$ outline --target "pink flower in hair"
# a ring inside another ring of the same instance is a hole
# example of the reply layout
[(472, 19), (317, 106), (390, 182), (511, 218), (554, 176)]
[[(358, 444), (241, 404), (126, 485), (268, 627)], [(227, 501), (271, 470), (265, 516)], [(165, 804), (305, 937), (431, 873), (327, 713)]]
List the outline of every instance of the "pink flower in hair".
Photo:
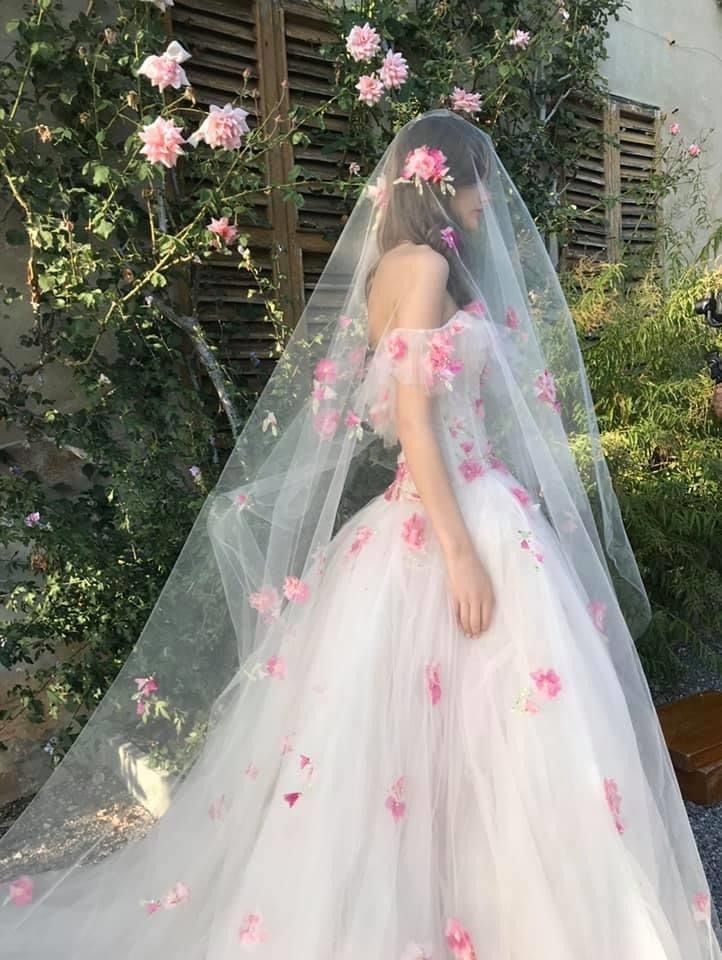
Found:
[(355, 87), (359, 92), (358, 100), (370, 106), (377, 104), (382, 98), (384, 94), (384, 86), (381, 80), (374, 74), (361, 76)]
[(466, 112), (471, 114), (480, 112), (481, 108), (481, 96), (479, 93), (469, 92), (463, 88), (455, 87), (451, 95), (451, 109), (458, 112)]
[(442, 240), (450, 250), (458, 251), (457, 235), (455, 230), (450, 226), (440, 229), (440, 236)]
[(425, 670), (426, 688), (432, 705), (436, 705), (440, 702), (441, 694), (440, 666), (437, 661), (426, 665)]
[(356, 25), (350, 31), (346, 39), (346, 50), (355, 62), (371, 60), (375, 56), (379, 49), (381, 44), (381, 39), (377, 31), (368, 22), (362, 26)]
[(408, 78), (408, 65), (406, 60), (402, 54), (389, 49), (385, 56), (381, 67), (379, 71), (379, 76), (381, 81), (386, 88), (392, 89), (399, 89)]
[(184, 155), (182, 148), (184, 141), (181, 130), (177, 127), (173, 121), (158, 117), (155, 121), (145, 126), (138, 135), (144, 145), (139, 152), (146, 156), (151, 163), (162, 165), (169, 169), (175, 167), (179, 157)]
[(386, 344), (387, 350), (393, 361), (398, 362), (402, 360), (406, 355), (408, 351), (408, 345), (405, 337), (401, 334), (395, 334), (388, 338)]
[(243, 921), (242, 925), (239, 929), (238, 934), (240, 942), (246, 946), (256, 946), (265, 941), (267, 936), (263, 926), (263, 919), (261, 914), (257, 912), (253, 912), (248, 914)]
[(402, 538), (407, 547), (414, 552), (418, 552), (424, 549), (426, 541), (426, 526), (424, 518), (417, 513), (413, 513), (402, 525)]
[(308, 599), (310, 592), (308, 585), (303, 581), (297, 577), (293, 576), (286, 576), (283, 589), (284, 595), (289, 601), (301, 603)]
[(447, 175), (449, 171), (446, 161), (446, 157), (441, 150), (424, 145), (411, 151), (407, 155), (401, 177), (406, 180), (421, 180), (434, 183), (440, 183)]
[(445, 934), (447, 944), (456, 959), (457, 960), (476, 960), (476, 953), (469, 933), (456, 918), (448, 918), (446, 927)]
[(8, 898), (10, 902), (17, 906), (23, 906), (32, 902), (34, 891), (34, 884), (32, 878), (27, 875), (22, 875), (9, 883), (9, 894)]
[(229, 219), (225, 217), (218, 219), (211, 218), (210, 222), (207, 227), (208, 231), (212, 233), (219, 238), (219, 240), (228, 245), (232, 244), (237, 238), (238, 234), (238, 230), (236, 226), (229, 223)]
[(322, 439), (331, 439), (334, 435), (339, 424), (341, 415), (338, 409), (332, 408), (320, 411), (314, 418), (314, 427)]
[(335, 383), (337, 376), (337, 366), (335, 361), (329, 358), (322, 358), (317, 363), (314, 369), (314, 376), (319, 382), (326, 383)]
[(536, 378), (535, 385), (535, 391), (538, 399), (552, 407), (556, 412), (560, 412), (561, 406), (557, 398), (555, 379), (549, 370), (545, 370)]
[(250, 132), (246, 120), (248, 113), (239, 107), (234, 107), (228, 102), (222, 109), (214, 104), (210, 108), (210, 112), (197, 131), (189, 137), (188, 143), (195, 147), (199, 142), (203, 141), (210, 147), (214, 149), (218, 148), (229, 150), (240, 148), (242, 135)]
[(153, 55), (146, 57), (138, 71), (138, 75), (147, 77), (152, 85), (157, 87), (162, 93), (168, 86), (178, 90), (181, 86), (188, 86), (189, 82), (185, 72), (181, 65), (192, 56), (176, 41), (172, 41), (161, 56)]

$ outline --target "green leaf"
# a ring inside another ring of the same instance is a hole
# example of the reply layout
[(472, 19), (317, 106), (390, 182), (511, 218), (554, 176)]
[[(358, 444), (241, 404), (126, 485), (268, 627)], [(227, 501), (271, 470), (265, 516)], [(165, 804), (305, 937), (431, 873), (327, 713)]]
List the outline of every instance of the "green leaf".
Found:
[(8, 34), (17, 30), (20, 22), (17, 18), (13, 20), (8, 20), (5, 25), (5, 29)]
[(94, 185), (98, 186), (108, 182), (111, 172), (109, 167), (101, 164), (93, 166), (93, 172), (92, 181)]
[(93, 232), (95, 233), (103, 239), (107, 239), (112, 233), (114, 229), (114, 224), (106, 219), (102, 219), (101, 221), (93, 226)]

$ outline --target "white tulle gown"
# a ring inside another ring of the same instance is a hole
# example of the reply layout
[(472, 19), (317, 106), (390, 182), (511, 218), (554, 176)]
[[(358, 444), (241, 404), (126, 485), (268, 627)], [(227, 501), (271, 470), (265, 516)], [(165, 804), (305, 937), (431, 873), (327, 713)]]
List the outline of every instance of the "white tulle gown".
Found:
[[(211, 737), (168, 812), (143, 841), (63, 882), (65, 903), (25, 930), (23, 946), (13, 946), (8, 960), (57, 956), (74, 960), (234, 960), (250, 950), (265, 960), (691, 960), (717, 958), (704, 891), (685, 889), (665, 846), (667, 841), (639, 761), (635, 736), (605, 641), (603, 615), (583, 598), (540, 508), (486, 448), (483, 385), (487, 349), (483, 327), (461, 310), (437, 331), (389, 332), (375, 356), (366, 385), (374, 391), (373, 420), (379, 433), (393, 437), (394, 377), (423, 379), (431, 365), (454, 389), (442, 389), (432, 409), (436, 431), (468, 529), (492, 578), (497, 602), (492, 627), (478, 639), (467, 639), (455, 624), (441, 551), (401, 454), (395, 482), (341, 527), (327, 554), (321, 584), (307, 604), (295, 606), (280, 655), (259, 652), (243, 670), (253, 678)], [(451, 337), (464, 359), (463, 370), (444, 366)]]

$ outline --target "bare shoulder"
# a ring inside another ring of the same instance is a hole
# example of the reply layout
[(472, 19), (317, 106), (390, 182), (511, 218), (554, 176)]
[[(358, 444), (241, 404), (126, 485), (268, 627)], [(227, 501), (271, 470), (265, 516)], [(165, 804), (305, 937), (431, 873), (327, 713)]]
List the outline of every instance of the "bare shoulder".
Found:
[(433, 280), (446, 284), (449, 272), (449, 264), (445, 257), (427, 244), (405, 244), (391, 250), (384, 254), (379, 262), (379, 272), (390, 273), (397, 276), (398, 268), (402, 267), (408, 277), (409, 270), (416, 276), (426, 276)]
[(389, 251), (382, 256), (377, 266), (373, 287), (373, 293), (369, 302), (369, 324), (373, 340), (377, 341), (382, 333), (394, 327), (429, 329), (439, 326), (443, 321), (448, 299), (447, 287), (449, 268), (447, 260), (430, 246), (423, 244), (404, 244)]

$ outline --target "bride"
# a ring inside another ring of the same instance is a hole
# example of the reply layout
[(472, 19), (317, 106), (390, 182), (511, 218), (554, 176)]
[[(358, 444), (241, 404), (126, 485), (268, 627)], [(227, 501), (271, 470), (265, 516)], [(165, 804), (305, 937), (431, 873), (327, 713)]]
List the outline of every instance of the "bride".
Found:
[[(443, 109), (415, 118), (396, 135), (354, 210), (297, 327), (202, 512), (127, 664), (55, 773), (0, 843), (0, 940), (4, 960), (231, 959), (250, 949), (267, 960), (523, 960), (720, 960), (719, 925), (632, 636), (648, 623), (647, 601), (605, 465), (582, 359), (567, 306), (539, 234), (484, 132)], [(175, 771), (165, 809), (146, 834), (103, 857), (97, 822), (111, 805), (142, 797), (143, 784), (125, 749), (145, 732)], [(194, 751), (162, 713), (171, 708), (196, 734)]]

